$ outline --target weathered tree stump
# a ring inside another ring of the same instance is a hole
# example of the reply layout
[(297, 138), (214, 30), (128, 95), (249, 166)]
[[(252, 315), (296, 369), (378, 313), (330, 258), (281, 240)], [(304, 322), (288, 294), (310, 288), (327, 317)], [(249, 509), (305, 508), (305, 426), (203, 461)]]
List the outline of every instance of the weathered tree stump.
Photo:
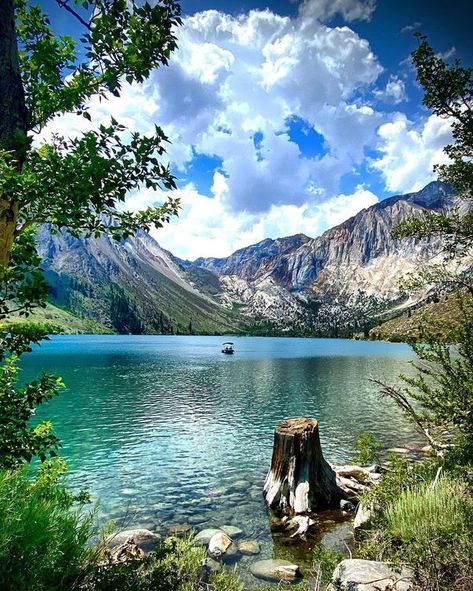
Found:
[(319, 436), (317, 420), (303, 417), (285, 420), (275, 428), (273, 452), (271, 466), (264, 485), (264, 497), (267, 505), (276, 512), (288, 514), (299, 514), (310, 513), (318, 509), (337, 506), (344, 496), (343, 492), (337, 485), (335, 473), (323, 457)]

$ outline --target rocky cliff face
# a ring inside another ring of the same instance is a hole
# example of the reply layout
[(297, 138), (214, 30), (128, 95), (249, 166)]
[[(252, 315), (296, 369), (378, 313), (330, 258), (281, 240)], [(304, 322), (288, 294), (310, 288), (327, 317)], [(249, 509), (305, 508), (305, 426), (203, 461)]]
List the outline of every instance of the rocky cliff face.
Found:
[(369, 298), (384, 299), (386, 306), (403, 296), (398, 283), (401, 276), (414, 270), (426, 261), (439, 256), (440, 244), (434, 241), (396, 240), (391, 236), (391, 229), (405, 217), (421, 215), (423, 211), (450, 208), (455, 204), (455, 194), (447, 183), (432, 182), (419, 192), (392, 197), (364, 210), (340, 225), (313, 239), (302, 235), (275, 240), (265, 240), (256, 245), (238, 251), (226, 259), (197, 259), (192, 265), (205, 268), (218, 274), (223, 288), (220, 298), (225, 305), (238, 301), (249, 316), (269, 319), (281, 327), (292, 327), (298, 330), (304, 326), (317, 324), (317, 317), (330, 315), (329, 307), (333, 307), (332, 314), (350, 314), (351, 304), (361, 291)]
[(75, 239), (64, 233), (51, 235), (48, 228), (42, 228), (37, 241), (50, 284), (52, 301), (122, 332), (219, 332), (265, 328), (315, 334), (341, 334), (342, 326), (363, 327), (367, 317), (399, 302), (403, 296), (398, 283), (401, 276), (416, 269), (420, 265), (439, 256), (440, 245), (434, 241), (396, 240), (391, 237), (392, 227), (406, 217), (420, 215), (427, 210), (439, 210), (452, 207), (456, 199), (448, 184), (433, 182), (419, 192), (390, 198), (376, 204), (316, 238), (310, 238), (302, 234), (274, 240), (269, 239), (240, 250), (225, 258), (200, 258), (193, 262), (181, 260), (160, 248), (154, 239), (143, 233), (119, 244), (104, 236), (98, 239)]
[[(52, 236), (48, 227), (41, 227), (38, 237), (38, 247), (49, 284), (52, 302), (99, 322), (119, 332), (145, 333), (200, 332), (223, 332), (237, 330), (238, 324), (235, 315), (224, 309), (209, 297), (194, 287), (186, 277), (186, 273), (165, 250), (161, 249), (153, 238), (142, 232), (126, 241), (116, 242), (105, 236), (95, 239), (76, 239), (63, 232)], [(218, 278), (214, 278), (219, 286)]]

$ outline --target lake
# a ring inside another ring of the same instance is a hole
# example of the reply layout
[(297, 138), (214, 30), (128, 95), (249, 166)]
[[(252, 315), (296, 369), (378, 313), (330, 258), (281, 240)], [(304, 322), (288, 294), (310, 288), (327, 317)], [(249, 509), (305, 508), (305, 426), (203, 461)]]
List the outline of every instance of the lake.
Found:
[[(171, 524), (192, 524), (196, 529), (227, 524), (241, 526), (247, 537), (258, 539), (262, 547), (260, 559), (283, 556), (300, 560), (307, 558), (307, 548), (271, 534), (261, 492), (271, 456), (274, 425), (288, 417), (304, 415), (319, 419), (322, 446), (326, 459), (335, 463), (347, 463), (353, 454), (357, 432), (372, 431), (387, 447), (412, 441), (412, 432), (391, 401), (379, 397), (377, 386), (370, 382), (370, 376), (395, 384), (400, 373), (408, 371), (413, 354), (407, 344), (329, 339), (234, 337), (236, 353), (232, 356), (221, 354), (222, 337), (179, 336), (56, 336), (24, 358), (22, 379), (31, 379), (43, 369), (63, 376), (68, 389), (38, 411), (38, 419), (51, 419), (63, 443), (62, 454), (70, 465), (69, 482), (74, 489), (87, 488), (99, 502), (100, 519), (115, 519), (120, 526), (141, 526), (165, 532)], [(319, 537), (335, 527), (333, 514), (327, 514)]]

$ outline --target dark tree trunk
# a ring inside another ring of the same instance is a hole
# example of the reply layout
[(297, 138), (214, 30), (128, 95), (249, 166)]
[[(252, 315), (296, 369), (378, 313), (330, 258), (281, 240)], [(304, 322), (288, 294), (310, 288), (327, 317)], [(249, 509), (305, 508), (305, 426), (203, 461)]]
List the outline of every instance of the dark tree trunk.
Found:
[[(24, 92), (20, 74), (17, 43), (15, 28), (15, 17), (13, 0), (0, 0), (0, 148), (13, 152), (19, 171), (23, 163), (26, 145), (27, 113)], [(0, 266), (8, 263), (18, 217), (18, 203), (10, 195), (0, 192)]]
[(274, 443), (271, 467), (266, 479), (264, 487), (264, 496), (267, 504), (275, 511), (290, 514), (299, 514), (310, 513), (321, 508), (338, 506), (341, 498), (344, 498), (344, 494), (337, 485), (335, 473), (323, 457), (319, 436), (317, 420), (303, 417), (285, 420), (276, 427), (274, 435)]

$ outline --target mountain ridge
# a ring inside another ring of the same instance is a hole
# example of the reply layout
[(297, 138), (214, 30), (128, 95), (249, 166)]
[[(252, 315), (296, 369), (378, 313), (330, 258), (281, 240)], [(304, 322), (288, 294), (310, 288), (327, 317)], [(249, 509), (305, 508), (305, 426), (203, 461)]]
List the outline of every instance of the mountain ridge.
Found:
[(440, 244), (434, 240), (394, 239), (391, 234), (392, 227), (407, 216), (418, 215), (427, 210), (436, 211), (455, 205), (456, 195), (448, 184), (434, 181), (420, 191), (388, 198), (360, 211), (354, 216), (314, 238), (301, 233), (276, 239), (269, 238), (238, 250), (227, 257), (200, 257), (194, 261), (183, 260), (162, 248), (152, 237), (142, 232), (127, 240), (117, 243), (104, 236), (97, 239), (75, 239), (63, 232), (52, 236), (47, 228), (41, 228), (38, 243), (47, 276), (52, 283), (51, 294), (52, 301), (119, 331), (128, 332), (252, 332), (262, 330), (299, 334), (328, 334), (340, 332), (342, 325), (365, 322), (366, 310), (360, 314), (359, 306), (372, 310), (399, 304), (406, 297), (396, 283), (400, 274), (414, 269), (421, 263), (438, 255)]

